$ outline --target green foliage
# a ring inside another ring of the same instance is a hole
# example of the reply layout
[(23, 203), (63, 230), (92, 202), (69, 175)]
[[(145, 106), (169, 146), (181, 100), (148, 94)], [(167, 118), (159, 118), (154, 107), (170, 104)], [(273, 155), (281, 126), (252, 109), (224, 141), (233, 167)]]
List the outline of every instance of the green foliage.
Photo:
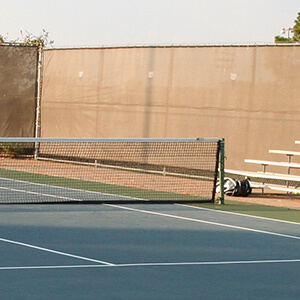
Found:
[(295, 19), (295, 24), (293, 28), (294, 35), (293, 38), (295, 42), (300, 42), (300, 12), (298, 12), (298, 16), (296, 20)]
[(41, 34), (37, 36), (33, 35), (33, 34), (26, 31), (23, 34), (23, 31), (21, 31), (22, 39), (20, 43), (20, 44), (25, 45), (29, 45), (43, 47), (47, 45), (50, 45), (54, 43), (54, 41), (50, 40), (49, 37), (49, 32), (48, 32), (43, 29)]
[(21, 153), (22, 151), (18, 145), (11, 144), (7, 144), (2, 147), (2, 151), (1, 151), (4, 155), (5, 156), (9, 157), (14, 158), (18, 157)]
[(0, 148), (0, 152), (3, 156), (13, 158), (17, 158), (23, 155), (33, 155), (34, 151), (34, 147), (27, 147), (21, 146), (15, 143), (9, 143), (7, 144), (6, 144), (1, 147)]
[(293, 43), (293, 39), (291, 38), (287, 38), (280, 36), (275, 36), (275, 43)]
[(3, 43), (5, 43), (6, 37), (4, 37), (4, 36), (0, 34), (0, 44)]
[(21, 37), (16, 38), (18, 39), (8, 41), (6, 37), (0, 34), (0, 43), (5, 43), (13, 45), (15, 44), (20, 45), (38, 46), (38, 47), (42, 48), (46, 46), (53, 45), (54, 41), (50, 39), (49, 34), (45, 29), (43, 29), (41, 34), (39, 35), (35, 35), (26, 31), (20, 31), (21, 35)]
[(288, 36), (287, 38), (282, 36), (275, 36), (275, 43), (299, 43), (300, 41), (300, 12), (298, 12), (298, 16), (294, 23), (295, 23), (294, 27), (292, 28), (287, 28), (288, 34), (291, 33), (292, 35), (292, 37)]

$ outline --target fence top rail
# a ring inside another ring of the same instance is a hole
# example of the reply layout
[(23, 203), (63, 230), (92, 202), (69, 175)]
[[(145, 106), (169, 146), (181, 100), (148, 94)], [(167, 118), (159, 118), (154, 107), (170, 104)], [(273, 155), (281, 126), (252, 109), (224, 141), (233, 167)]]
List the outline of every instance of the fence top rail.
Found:
[(300, 164), (299, 163), (295, 163), (279, 162), (270, 161), (258, 160), (250, 159), (246, 159), (243, 161), (247, 163), (251, 163), (258, 164), (268, 166), (268, 165), (273, 166), (289, 167), (292, 168), (300, 168)]
[(99, 142), (104, 143), (136, 142), (144, 142), (148, 143), (155, 142), (218, 142), (223, 139), (217, 138), (41, 138), (19, 137), (0, 137), (0, 143), (12, 143), (16, 142), (33, 143), (40, 143), (44, 142), (53, 143), (58, 142), (56, 143), (62, 142), (77, 143), (82, 142), (91, 143), (95, 143)]
[(282, 154), (294, 156), (300, 156), (300, 152), (295, 151), (277, 150), (269, 150), (269, 153), (278, 154)]

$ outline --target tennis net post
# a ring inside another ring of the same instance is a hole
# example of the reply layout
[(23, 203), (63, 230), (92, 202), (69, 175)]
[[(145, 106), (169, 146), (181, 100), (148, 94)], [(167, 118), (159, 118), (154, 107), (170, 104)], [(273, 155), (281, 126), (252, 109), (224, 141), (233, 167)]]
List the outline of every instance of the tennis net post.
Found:
[(223, 139), (222, 138), (219, 142), (219, 163), (218, 161), (219, 167), (219, 176), (220, 188), (220, 192), (219, 203), (221, 204), (225, 204), (225, 198), (224, 187), (225, 169), (225, 140)]

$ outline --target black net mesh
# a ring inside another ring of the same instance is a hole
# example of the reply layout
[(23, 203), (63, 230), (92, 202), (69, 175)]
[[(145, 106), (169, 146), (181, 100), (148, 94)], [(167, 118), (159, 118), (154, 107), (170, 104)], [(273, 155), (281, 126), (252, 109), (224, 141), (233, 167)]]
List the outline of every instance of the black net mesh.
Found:
[(72, 202), (85, 203), (134, 202), (138, 201), (145, 202), (191, 202), (198, 201), (213, 202), (215, 197), (215, 190), (218, 168), (219, 139), (165, 140), (140, 140), (89, 140), (79, 139), (75, 140), (45, 141), (36, 138), (35, 142), (1, 142), (0, 179), (0, 203), (43, 203)]

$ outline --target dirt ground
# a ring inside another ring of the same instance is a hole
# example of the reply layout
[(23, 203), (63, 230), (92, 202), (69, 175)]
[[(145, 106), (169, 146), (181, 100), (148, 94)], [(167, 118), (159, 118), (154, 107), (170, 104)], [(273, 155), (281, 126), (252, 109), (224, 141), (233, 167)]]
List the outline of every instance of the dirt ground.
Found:
[(300, 195), (291, 194), (283, 193), (267, 193), (269, 192), (262, 193), (258, 191), (254, 191), (247, 197), (241, 197), (225, 196), (225, 202), (227, 200), (243, 202), (259, 204), (280, 207), (284, 207), (292, 209), (299, 209), (300, 211)]

